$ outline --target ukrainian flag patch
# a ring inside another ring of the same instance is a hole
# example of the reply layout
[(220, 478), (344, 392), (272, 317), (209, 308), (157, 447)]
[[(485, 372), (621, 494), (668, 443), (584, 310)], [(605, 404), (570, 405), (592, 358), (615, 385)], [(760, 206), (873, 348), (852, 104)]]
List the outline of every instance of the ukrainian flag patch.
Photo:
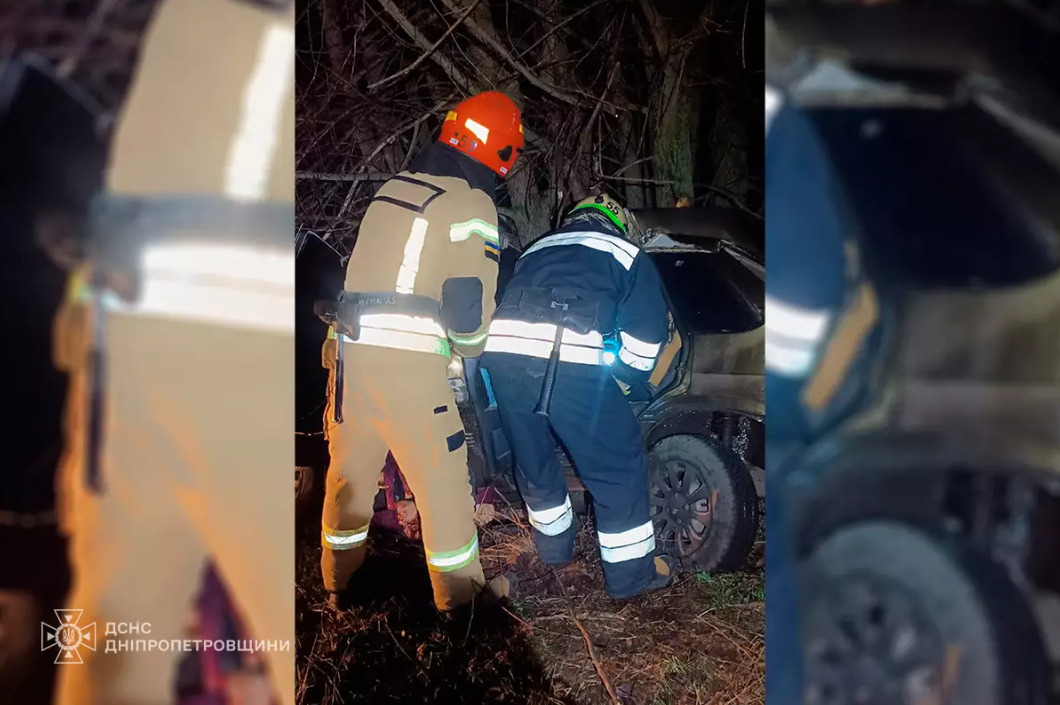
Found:
[(487, 258), (499, 262), (499, 251), (500, 253), (499, 245), (488, 240), (484, 241), (484, 253)]

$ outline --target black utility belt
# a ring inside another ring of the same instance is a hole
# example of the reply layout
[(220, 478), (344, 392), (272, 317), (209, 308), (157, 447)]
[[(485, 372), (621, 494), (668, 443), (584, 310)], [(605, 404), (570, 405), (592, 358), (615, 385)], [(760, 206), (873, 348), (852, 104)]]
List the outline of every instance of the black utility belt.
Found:
[(336, 299), (319, 300), (314, 303), (314, 313), (324, 322), (337, 332), (353, 340), (358, 340), (361, 316), (375, 314), (395, 314), (430, 318), (436, 321), (440, 320), (440, 302), (436, 299), (421, 295), (392, 292), (352, 292), (343, 290)]
[[(582, 335), (595, 331), (608, 330), (613, 328), (616, 308), (610, 302), (600, 298), (585, 296), (584, 292), (571, 292), (560, 289), (538, 288), (529, 288), (518, 292), (518, 297), (514, 304), (502, 305), (501, 309), (516, 310), (519, 314), (516, 318), (536, 322), (556, 324)], [(503, 310), (498, 310), (499, 317), (503, 317)]]
[(291, 233), (294, 227), (294, 203), (281, 201), (243, 202), (208, 194), (177, 194), (138, 197), (101, 194), (92, 201), (89, 212), (86, 257), (93, 265), (93, 287), (109, 289), (128, 302), (139, 297), (141, 270), (140, 257), (146, 246), (200, 243), (207, 238), (211, 243), (281, 251), (291, 247)]

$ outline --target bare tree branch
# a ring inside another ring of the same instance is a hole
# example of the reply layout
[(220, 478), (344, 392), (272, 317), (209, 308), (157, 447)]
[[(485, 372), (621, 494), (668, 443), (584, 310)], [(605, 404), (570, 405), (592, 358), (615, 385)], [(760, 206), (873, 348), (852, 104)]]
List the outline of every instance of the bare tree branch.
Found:
[(398, 24), (407, 35), (430, 56), (433, 61), (438, 64), (455, 83), (464, 90), (481, 90), (480, 85), (469, 78), (439, 51), (432, 50), (432, 44), (399, 9), (392, 0), (377, 0), (384, 9)]
[[(361, 169), (365, 169), (374, 158), (386, 147), (398, 138), (401, 134), (433, 116), (445, 105), (441, 103), (422, 115), (410, 124), (401, 126), (375, 148), (362, 163)], [(351, 186), (335, 220), (341, 221), (349, 206), (360, 182), (355, 181)]]
[(526, 49), (520, 53), (520, 57), (528, 55), (532, 51), (538, 46), (552, 37), (557, 32), (589, 10), (594, 9), (608, 0), (596, 0), (596, 1), (580, 9), (549, 30), (545, 35), (534, 42)]
[(422, 125), (422, 122), (417, 122), (413, 129), (413, 134), (409, 142), (409, 146), (401, 163), (396, 172), (402, 172), (407, 168), (411, 161), (416, 150), (420, 129)]
[[(524, 241), (552, 226), (566, 201), (602, 183), (634, 208), (668, 204), (680, 193), (687, 193), (697, 205), (719, 202), (762, 213), (761, 173), (748, 171), (753, 155), (747, 148), (746, 124), (761, 117), (761, 97), (745, 79), (756, 63), (743, 44), (741, 25), (748, 11), (745, 0), (699, 0), (686, 4), (665, 4), (659, 0), (599, 0), (571, 3), (566, 0), (381, 0), (347, 5), (331, 0), (331, 36), (343, 44), (329, 47), (321, 0), (314, 1), (299, 16), (306, 41), (299, 46), (300, 80), (297, 86), (297, 222), (301, 228), (319, 233), (339, 251), (351, 251), (363, 216), (379, 183), (408, 167), (449, 104), (486, 88), (506, 92), (522, 110), (526, 149), (500, 188), (510, 200), (508, 223)], [(704, 65), (697, 52), (710, 50), (712, 61)], [(653, 40), (656, 29), (664, 44), (661, 53)], [(339, 56), (343, 69), (337, 74), (331, 65)], [(631, 9), (636, 22), (620, 21)]]
[[(696, 183), (694, 186), (704, 188), (726, 198), (737, 207), (755, 217), (759, 219), (763, 219), (762, 215), (750, 209), (742, 203), (741, 198), (732, 192), (720, 187), (704, 183)], [(615, 175), (606, 175), (600, 174), (600, 183), (607, 180), (635, 183), (646, 183), (664, 185), (677, 185), (676, 181), (663, 179), (641, 178), (626, 177)]]
[[(548, 84), (537, 76), (521, 63), (490, 33), (470, 18), (466, 23), (467, 27), (475, 37), (492, 48), (506, 62), (529, 82), (544, 92), (561, 101), (572, 105), (581, 106), (586, 105), (585, 101), (554, 86)], [(451, 12), (456, 12), (460, 8), (453, 0), (440, 0)], [(614, 105), (608, 104), (609, 109), (615, 110), (624, 109)]]
[(77, 49), (69, 54), (59, 65), (57, 69), (58, 75), (64, 78), (69, 78), (77, 66), (82, 57), (103, 28), (107, 18), (117, 5), (117, 0), (103, 0), (98, 5), (89, 20)]
[[(586, 138), (590, 136), (604, 101), (608, 94), (617, 75), (620, 65), (616, 60), (617, 42), (611, 53), (611, 58), (612, 64), (606, 84), (590, 116), (589, 120), (579, 135), (576, 150), (576, 154), (580, 154), (584, 147)], [(568, 179), (574, 163), (572, 162), (567, 171), (567, 175)], [(576, 198), (584, 197), (584, 194), (577, 194)], [(619, 35), (621, 31), (621, 23), (619, 29)], [(622, 24), (626, 18), (623, 17)]]
[(669, 48), (669, 34), (665, 27), (657, 10), (651, 0), (639, 0), (640, 7), (646, 18), (654, 44), (654, 48), (659, 56), (664, 56), (667, 52)]
[(368, 90), (371, 91), (396, 79), (407, 74), (415, 69), (426, 59), (431, 56), (436, 49), (450, 36), (471, 13), (477, 7), (481, 0), (474, 0), (474, 2), (468, 7), (436, 42), (423, 54), (410, 65), (394, 74), (388, 77), (373, 83), (368, 86)]

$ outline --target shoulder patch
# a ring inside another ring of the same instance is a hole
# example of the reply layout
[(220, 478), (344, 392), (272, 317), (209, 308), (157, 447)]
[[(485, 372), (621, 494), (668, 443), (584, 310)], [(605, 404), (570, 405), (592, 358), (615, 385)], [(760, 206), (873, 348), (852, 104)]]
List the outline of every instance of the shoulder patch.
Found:
[(393, 176), (384, 186), (382, 190), (395, 193), (392, 195), (377, 195), (373, 198), (372, 203), (381, 202), (391, 204), (422, 215), (430, 204), (437, 198), (446, 193), (446, 190), (426, 181), (402, 174)]

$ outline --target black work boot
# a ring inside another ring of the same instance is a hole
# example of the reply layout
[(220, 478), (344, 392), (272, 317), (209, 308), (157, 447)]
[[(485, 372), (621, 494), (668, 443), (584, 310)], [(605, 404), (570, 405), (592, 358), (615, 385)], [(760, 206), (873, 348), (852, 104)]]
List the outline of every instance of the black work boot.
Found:
[(531, 531), (538, 556), (545, 564), (553, 568), (560, 568), (569, 565), (573, 560), (576, 547), (576, 539), (580, 524), (576, 515), (572, 521), (572, 526), (558, 536), (546, 536), (535, 528)]
[(614, 599), (621, 600), (627, 600), (642, 594), (666, 588), (671, 585), (674, 577), (676, 563), (669, 555), (655, 555), (654, 560), (655, 576), (639, 589), (631, 593), (619, 595), (608, 591), (609, 595)]
[(676, 564), (674, 560), (668, 555), (656, 555), (654, 558), (654, 566), (656, 570), (656, 576), (653, 582), (644, 591), (651, 591), (668, 587), (672, 584), (674, 576)]

